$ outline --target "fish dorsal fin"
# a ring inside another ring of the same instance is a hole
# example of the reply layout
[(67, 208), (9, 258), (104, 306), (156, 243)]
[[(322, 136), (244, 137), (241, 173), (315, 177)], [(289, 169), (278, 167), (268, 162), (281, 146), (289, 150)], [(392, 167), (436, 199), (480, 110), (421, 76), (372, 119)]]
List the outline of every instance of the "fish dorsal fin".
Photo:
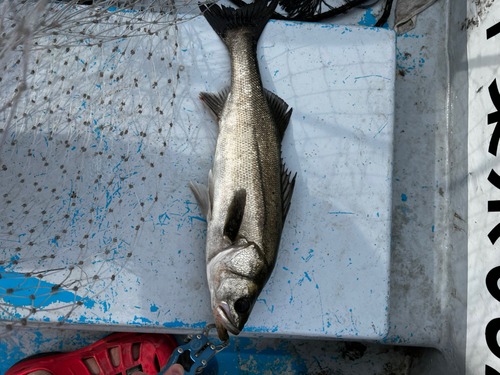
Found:
[(236, 240), (243, 218), (246, 202), (246, 189), (240, 189), (235, 193), (231, 202), (229, 206), (225, 223), (224, 228), (224, 233), (230, 240), (232, 243)]
[(280, 140), (282, 140), (288, 125), (293, 109), (291, 108), (288, 110), (289, 107), (287, 103), (277, 95), (266, 89), (264, 91), (267, 101), (280, 135)]
[(287, 214), (289, 210), (292, 196), (295, 184), (297, 173), (295, 173), (294, 177), (290, 180), (291, 173), (285, 167), (285, 165), (282, 161), (281, 166), (281, 175), (282, 197), (282, 219), (284, 224)]
[(213, 205), (213, 186), (212, 169), (209, 172), (209, 179), (208, 188), (207, 186), (196, 183), (189, 182), (190, 189), (193, 194), (203, 216), (207, 221), (211, 221), (211, 209)]
[(200, 99), (204, 101), (204, 102), (212, 111), (217, 118), (218, 121), (222, 115), (224, 105), (226, 101), (230, 91), (230, 86), (226, 87), (218, 93), (211, 93), (201, 92), (199, 95)]

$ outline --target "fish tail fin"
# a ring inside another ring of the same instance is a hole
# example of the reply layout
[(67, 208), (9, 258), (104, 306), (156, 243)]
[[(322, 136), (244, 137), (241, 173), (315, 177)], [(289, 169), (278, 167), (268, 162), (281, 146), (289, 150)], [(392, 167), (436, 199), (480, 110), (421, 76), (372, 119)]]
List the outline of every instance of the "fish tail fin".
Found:
[(242, 7), (238, 9), (231, 8), (223, 6), (219, 7), (216, 3), (207, 5), (199, 4), (199, 7), (205, 17), (214, 30), (225, 43), (226, 41), (227, 31), (247, 27), (251, 29), (253, 34), (253, 39), (256, 44), (260, 36), (268, 21), (271, 17), (278, 3), (278, 0), (272, 0), (268, 5), (268, 0), (255, 0), (255, 2)]

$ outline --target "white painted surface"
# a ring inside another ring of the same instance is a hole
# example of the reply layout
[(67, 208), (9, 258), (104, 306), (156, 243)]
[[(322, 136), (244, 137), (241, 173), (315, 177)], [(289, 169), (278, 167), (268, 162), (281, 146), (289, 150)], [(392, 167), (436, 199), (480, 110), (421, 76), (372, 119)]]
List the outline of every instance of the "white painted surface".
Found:
[[(156, 102), (168, 108), (170, 94), (152, 90), (155, 81), (165, 85), (172, 74), (159, 54), (153, 55), (151, 64), (136, 64), (128, 53), (113, 66), (117, 72), (126, 59), (128, 67), (120, 83), (104, 80), (112, 72), (105, 62), (116, 44), (119, 53), (134, 48), (137, 55), (152, 47), (138, 44), (131, 48), (129, 39), (109, 46), (109, 52), (96, 57), (91, 47), (77, 56), (90, 64), (84, 79), (74, 79), (77, 95), (70, 95), (60, 116), (64, 121), (67, 106), (83, 111), (68, 125), (61, 120), (52, 141), (44, 130), (29, 130), (41, 117), (31, 116), (16, 125), (9, 138), (18, 142), (5, 146), (1, 162), (7, 166), (0, 177), (0, 191), (9, 193), (9, 202), (0, 217), (0, 245), (7, 259), (18, 256), (19, 261), (0, 266), (10, 279), (0, 278), (0, 294), (6, 304), (2, 315), (6, 320), (55, 323), (73, 309), (67, 323), (86, 323), (97, 328), (112, 324), (114, 329), (128, 329), (132, 326), (173, 331), (199, 329), (212, 321), (204, 266), (205, 224), (186, 184), (193, 179), (205, 184), (215, 145), (216, 125), (197, 97), (199, 91), (215, 92), (230, 82), (227, 51), (203, 18), (179, 26), (179, 51), (173, 67), (180, 69), (172, 128), (155, 110)], [(395, 53), (395, 36), (390, 30), (274, 22), (268, 25), (259, 43), (258, 54), (264, 86), (280, 96), (295, 109), (283, 143), (283, 156), (290, 170), (298, 172), (297, 183), (284, 231), (275, 272), (260, 297), (242, 335), (269, 335), (382, 339), (387, 332), (391, 214), (391, 194)], [(84, 102), (83, 93), (96, 85), (103, 86), (101, 96)], [(76, 75), (75, 69), (62, 67), (66, 82)], [(51, 285), (64, 284), (64, 292), (50, 295)], [(43, 282), (24, 273), (44, 272)], [(38, 94), (38, 99), (53, 88), (45, 85)], [(111, 106), (101, 105), (100, 98), (112, 98)], [(114, 127), (104, 131), (97, 126), (111, 123)], [(134, 89), (134, 77), (141, 77), (138, 89)], [(140, 104), (145, 104), (142, 118), (138, 114)], [(75, 309), (74, 302), (81, 299), (84, 305)], [(161, 39), (152, 37), (153, 43), (161, 47)], [(99, 79), (100, 66), (107, 76)], [(9, 286), (19, 292), (7, 294)], [(33, 287), (22, 292), (22, 284)], [(35, 294), (34, 302), (25, 296)], [(71, 274), (68, 267), (77, 263)], [(38, 313), (28, 312), (34, 306)]]
[[(499, 190), (487, 179), (492, 170), (500, 174), (500, 154), (494, 155), (488, 152), (491, 137), (496, 124), (488, 124), (488, 114), (493, 114), (496, 110), (489, 93), (489, 87), (495, 79), (500, 85), (500, 34), (487, 40), (487, 29), (500, 21), (500, 3), (490, 2), (479, 4), (469, 1), (468, 16), (469, 20), (468, 39), (469, 87), (469, 124), (468, 143), (469, 157), (468, 192), (469, 217), (468, 224), (468, 276), (466, 374), (484, 374), (486, 365), (500, 372), (500, 360), (487, 346), (485, 332), (489, 322), (500, 317), (500, 301), (492, 297), (486, 286), (486, 277), (493, 268), (500, 266), (500, 258), (498, 250), (499, 242), (492, 243), (488, 235), (500, 221), (500, 212), (488, 212), (488, 201), (499, 200)], [(493, 334), (494, 342), (498, 342), (498, 334)]]

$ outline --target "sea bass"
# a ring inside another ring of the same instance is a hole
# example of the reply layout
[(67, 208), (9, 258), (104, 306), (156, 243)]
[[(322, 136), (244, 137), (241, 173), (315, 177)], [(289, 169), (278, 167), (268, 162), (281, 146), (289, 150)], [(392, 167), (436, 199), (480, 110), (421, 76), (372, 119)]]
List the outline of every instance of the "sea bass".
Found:
[(283, 100), (262, 87), (256, 52), (257, 41), (277, 5), (278, 0), (274, 0), (268, 5), (268, 0), (261, 0), (237, 10), (213, 4), (199, 6), (204, 16), (228, 48), (231, 62), (231, 85), (218, 94), (201, 93), (200, 97), (214, 113), (220, 125), (212, 171), (208, 172), (208, 185), (189, 184), (194, 196), (208, 224), (206, 246), (207, 277), (211, 295), (211, 303), (219, 338), (224, 341), (229, 338), (228, 331), (236, 335), (242, 330), (261, 291), (272, 273), (276, 261), (282, 230), (290, 204), (296, 176), (292, 180), (281, 159), (281, 142), (292, 112)]

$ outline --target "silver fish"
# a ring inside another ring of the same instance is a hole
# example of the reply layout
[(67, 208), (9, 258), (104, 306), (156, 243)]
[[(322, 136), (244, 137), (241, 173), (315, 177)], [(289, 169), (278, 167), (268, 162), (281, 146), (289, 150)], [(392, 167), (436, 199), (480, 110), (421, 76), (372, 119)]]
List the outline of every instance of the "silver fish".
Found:
[(190, 187), (208, 224), (206, 248), (207, 275), (211, 296), (211, 303), (219, 337), (223, 341), (229, 338), (228, 331), (236, 335), (242, 330), (259, 295), (273, 271), (277, 256), (282, 230), (289, 207), (296, 176), (290, 181), (290, 175), (281, 160), (281, 142), (292, 112), (283, 100), (263, 88), (260, 76), (256, 51), (257, 41), (277, 5), (277, 0), (273, 0), (269, 5), (267, 0), (255, 2), (237, 10), (213, 4), (200, 7), (206, 19), (224, 42), (229, 50), (231, 63), (231, 86), (218, 94), (201, 93), (200, 96), (219, 120), (219, 131), (212, 171), (209, 172), (208, 186), (190, 183)]

